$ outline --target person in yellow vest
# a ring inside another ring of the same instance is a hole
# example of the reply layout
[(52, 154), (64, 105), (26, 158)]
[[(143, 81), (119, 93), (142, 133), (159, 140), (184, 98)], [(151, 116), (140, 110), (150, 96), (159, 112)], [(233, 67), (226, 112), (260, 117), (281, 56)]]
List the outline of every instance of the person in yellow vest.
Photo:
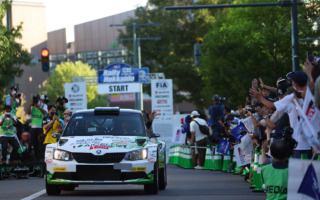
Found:
[[(10, 158), (12, 163), (17, 163), (18, 161), (18, 152), (17, 152), (19, 147), (18, 144), (14, 130), (14, 124), (18, 123), (17, 122), (17, 118), (10, 112), (12, 111), (11, 106), (7, 105), (4, 107), (5, 112), (4, 114), (0, 116), (0, 140), (2, 147), (2, 155), (4, 160), (6, 160), (8, 152), (8, 144), (10, 144), (13, 148)], [(2, 161), (0, 157), (0, 164), (2, 164)]]
[(30, 144), (33, 148), (33, 154), (36, 161), (38, 161), (43, 159), (43, 155), (40, 153), (39, 146), (41, 146), (44, 138), (41, 136), (43, 135), (42, 122), (43, 117), (47, 114), (48, 110), (47, 111), (47, 106), (44, 102), (44, 99), (42, 98), (37, 94), (35, 94), (32, 99), (27, 109), (27, 114), (31, 115), (31, 131)]
[(278, 200), (286, 200), (287, 198), (288, 176), (288, 159), (290, 155), (290, 148), (288, 144), (284, 141), (282, 140), (277, 140), (271, 144), (270, 150), (274, 160), (272, 164), (269, 164), (262, 167), (262, 176), (264, 181), (267, 197), (266, 199), (269, 200), (277, 199)]
[(44, 156), (45, 148), (45, 147), (47, 144), (56, 143), (57, 141), (55, 137), (52, 137), (55, 135), (60, 133), (58, 132), (62, 129), (62, 125), (60, 121), (56, 111), (56, 107), (53, 105), (49, 105), (48, 108), (48, 112), (49, 114), (44, 117), (42, 121), (43, 133), (45, 137), (41, 150), (41, 152)]

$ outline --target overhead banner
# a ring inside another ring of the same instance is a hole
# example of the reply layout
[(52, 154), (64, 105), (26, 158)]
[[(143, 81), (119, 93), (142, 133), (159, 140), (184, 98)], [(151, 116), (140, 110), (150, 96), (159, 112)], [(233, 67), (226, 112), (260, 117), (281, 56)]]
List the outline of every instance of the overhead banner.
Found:
[(98, 70), (98, 84), (111, 83), (148, 83), (150, 82), (149, 75), (149, 69), (147, 68), (138, 69), (136, 68), (131, 68), (131, 66), (127, 64), (123, 63), (114, 63), (110, 65), (109, 65), (102, 70)]
[(157, 112), (157, 116), (153, 122), (153, 130), (155, 133), (159, 133), (163, 134), (167, 136), (171, 136), (173, 131), (173, 94), (172, 79), (158, 79), (154, 80), (151, 80), (152, 103), (152, 110)]
[(135, 93), (140, 92), (140, 84), (138, 83), (123, 83), (121, 84), (98, 84), (97, 89), (98, 87), (98, 94), (105, 94), (122, 93)]
[(86, 86), (86, 83), (84, 82), (77, 82), (73, 83), (65, 83), (65, 96), (68, 100), (68, 103), (66, 104), (67, 108), (74, 112), (78, 110), (86, 110), (87, 108)]

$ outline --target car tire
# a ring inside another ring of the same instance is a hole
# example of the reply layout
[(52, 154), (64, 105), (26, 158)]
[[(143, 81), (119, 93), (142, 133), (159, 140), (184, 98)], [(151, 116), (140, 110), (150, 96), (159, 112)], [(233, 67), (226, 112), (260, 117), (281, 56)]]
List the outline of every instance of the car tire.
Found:
[(47, 181), (47, 176), (46, 178), (46, 193), (49, 195), (60, 195), (61, 191), (61, 186), (52, 184), (48, 184)]
[(164, 167), (160, 169), (159, 170), (159, 190), (164, 190), (166, 189), (167, 181), (167, 170), (166, 161), (166, 157), (165, 155), (164, 163)]
[(154, 170), (153, 174), (154, 176), (153, 183), (149, 184), (144, 184), (144, 190), (146, 194), (157, 194), (159, 190), (159, 179), (158, 166), (158, 162), (156, 162), (154, 166)]

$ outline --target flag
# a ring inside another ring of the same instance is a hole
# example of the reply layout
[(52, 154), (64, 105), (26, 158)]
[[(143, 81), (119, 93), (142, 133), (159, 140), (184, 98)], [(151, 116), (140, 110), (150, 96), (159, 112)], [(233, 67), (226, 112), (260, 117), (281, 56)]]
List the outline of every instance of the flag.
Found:
[(251, 133), (255, 132), (254, 131), (255, 126), (254, 125), (252, 121), (251, 116), (248, 117), (242, 120), (242, 122), (245, 126), (247, 130)]
[[(308, 86), (306, 92), (306, 93), (302, 110), (304, 115), (306, 115), (306, 117), (310, 122), (314, 130), (320, 130), (320, 113), (319, 109), (315, 106), (314, 99), (314, 97), (311, 92)], [(305, 126), (301, 128), (304, 129), (304, 132), (307, 136), (312, 137), (312, 136), (317, 137), (317, 132), (312, 131), (308, 130), (306, 126)]]
[(217, 152), (225, 155), (230, 153), (229, 152), (229, 151), (231, 143), (230, 142), (223, 139), (220, 139), (218, 146)]
[(299, 188), (298, 193), (301, 193), (313, 198), (313, 199), (320, 200), (320, 191), (315, 170), (312, 164), (311, 162), (304, 177)]
[(244, 124), (245, 123), (240, 122), (240, 124), (233, 129), (232, 128), (232, 133), (234, 136), (236, 141), (241, 141), (241, 138), (245, 135), (241, 135), (240, 133), (246, 130), (247, 130)]

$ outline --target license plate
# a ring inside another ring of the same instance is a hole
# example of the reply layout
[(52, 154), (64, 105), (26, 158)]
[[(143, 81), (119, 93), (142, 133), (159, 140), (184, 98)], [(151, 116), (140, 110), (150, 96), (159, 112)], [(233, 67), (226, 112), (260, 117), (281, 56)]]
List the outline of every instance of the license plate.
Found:
[(133, 166), (132, 171), (146, 171), (146, 167), (134, 167)]
[(55, 167), (54, 166), (53, 171), (66, 171), (66, 167)]

